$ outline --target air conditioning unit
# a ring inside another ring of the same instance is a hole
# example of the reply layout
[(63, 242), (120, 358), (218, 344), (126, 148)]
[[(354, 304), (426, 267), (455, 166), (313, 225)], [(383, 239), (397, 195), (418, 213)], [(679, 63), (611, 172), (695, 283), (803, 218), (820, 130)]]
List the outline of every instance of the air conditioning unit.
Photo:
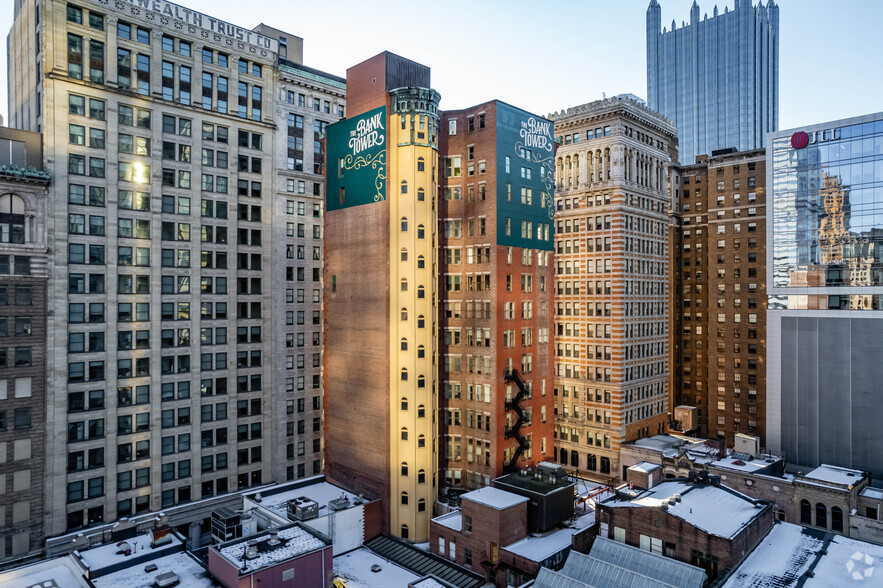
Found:
[(180, 584), (180, 577), (175, 573), (170, 571), (158, 575), (154, 578), (153, 587), (156, 588), (171, 588)]
[(350, 503), (349, 499), (344, 496), (340, 498), (329, 501), (328, 506), (329, 510), (333, 512), (335, 511), (344, 510), (350, 507)]
[(734, 452), (743, 453), (755, 457), (759, 454), (760, 448), (760, 441), (759, 437), (740, 433), (734, 435)]
[(306, 521), (318, 517), (319, 513), (319, 506), (317, 502), (306, 497), (302, 496), (288, 501), (288, 516), (289, 520)]
[(695, 429), (698, 425), (697, 412), (697, 407), (682, 405), (674, 408), (674, 419), (680, 423), (680, 431), (687, 432)]

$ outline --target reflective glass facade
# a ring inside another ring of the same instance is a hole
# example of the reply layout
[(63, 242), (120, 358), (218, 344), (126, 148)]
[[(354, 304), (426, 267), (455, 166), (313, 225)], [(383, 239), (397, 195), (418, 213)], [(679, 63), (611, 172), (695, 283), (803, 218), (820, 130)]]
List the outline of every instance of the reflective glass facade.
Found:
[(711, 154), (714, 150), (732, 147), (744, 151), (764, 147), (765, 134), (778, 129), (778, 37), (779, 19), (778, 6), (773, 2), (752, 6), (752, 0), (736, 0), (734, 11), (725, 8), (721, 14), (714, 8), (711, 18), (706, 13), (701, 19), (699, 6), (694, 2), (691, 8), (689, 23), (679, 28), (673, 20), (670, 29), (662, 29), (661, 9), (656, 0), (651, 0), (647, 13), (647, 104), (673, 121), (678, 129), (680, 162), (689, 165), (694, 163), (696, 155)]
[[(786, 308), (880, 310), (879, 292), (868, 291), (870, 287), (883, 285), (883, 114), (880, 119), (806, 132), (807, 147), (797, 149), (792, 146), (792, 135), (775, 138), (771, 141), (773, 222), (771, 292), (771, 307)], [(818, 290), (821, 288), (837, 288), (836, 292)], [(800, 137), (794, 135), (797, 145)]]

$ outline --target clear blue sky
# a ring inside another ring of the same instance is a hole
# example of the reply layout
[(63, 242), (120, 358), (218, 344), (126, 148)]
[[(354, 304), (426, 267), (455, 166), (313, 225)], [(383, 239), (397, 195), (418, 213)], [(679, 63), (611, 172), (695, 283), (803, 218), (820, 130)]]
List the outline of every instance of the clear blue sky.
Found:
[[(180, 0), (182, 5), (248, 28), (263, 22), (304, 38), (304, 64), (343, 76), (347, 67), (387, 49), (432, 67), (432, 86), (442, 93), (442, 109), (458, 109), (496, 97), (541, 115), (612, 94), (630, 92), (646, 98), (645, 15), (649, 0), (548, 0), (544, 2), (521, 0), (450, 0), (441, 3), (406, 0), (338, 1), (224, 0)], [(780, 0), (780, 129), (883, 110), (883, 68), (880, 64), (883, 0)], [(688, 20), (691, 0), (660, 0), (663, 24)], [(8, 32), (13, 18), (13, 0), (0, 0), (0, 31)], [(6, 117), (7, 103), (5, 68), (0, 76), (0, 112)], [(711, 14), (715, 3), (708, 0), (699, 3), (701, 12)], [(0, 44), (0, 61), (6, 66), (5, 41)], [(734, 4), (732, 0), (719, 3), (720, 10)]]

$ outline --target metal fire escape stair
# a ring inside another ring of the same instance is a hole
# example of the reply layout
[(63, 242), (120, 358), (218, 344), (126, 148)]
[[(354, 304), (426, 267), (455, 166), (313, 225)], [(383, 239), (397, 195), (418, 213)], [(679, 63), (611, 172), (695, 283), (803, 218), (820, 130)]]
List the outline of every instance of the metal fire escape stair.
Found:
[(506, 439), (514, 438), (518, 444), (512, 457), (507, 463), (504, 463), (504, 473), (510, 473), (518, 469), (517, 463), (521, 456), (530, 447), (525, 436), (521, 434), (520, 430), (525, 421), (525, 414), (520, 402), (530, 394), (523, 379), (516, 369), (504, 371), (504, 380), (506, 384), (514, 383), (518, 389), (518, 393), (510, 400), (505, 403), (505, 409), (514, 411), (517, 415), (517, 419), (511, 427), (507, 427), (504, 434)]

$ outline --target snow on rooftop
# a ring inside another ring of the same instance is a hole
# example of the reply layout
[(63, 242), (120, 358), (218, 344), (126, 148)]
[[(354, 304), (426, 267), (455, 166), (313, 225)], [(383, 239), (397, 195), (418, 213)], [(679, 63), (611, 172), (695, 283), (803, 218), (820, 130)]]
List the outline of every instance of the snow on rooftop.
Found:
[(756, 459), (748, 461), (736, 458), (731, 456), (712, 462), (710, 465), (727, 469), (736, 470), (750, 473), (764, 468), (772, 464), (774, 462), (761, 459)]
[[(271, 550), (259, 552), (258, 558), (243, 560), (243, 555), (247, 548), (247, 541), (243, 541), (218, 549), (219, 554), (230, 562), (240, 568), (242, 574), (252, 572), (298, 556), (313, 550), (325, 547), (325, 543), (318, 538), (299, 527), (295, 526), (278, 531), (279, 539), (289, 539), (286, 543)], [(260, 541), (268, 539), (269, 534), (252, 537)], [(244, 561), (247, 569), (241, 570)]]
[(804, 476), (806, 478), (850, 486), (862, 480), (862, 471), (824, 464), (810, 472)]
[(316, 501), (319, 506), (319, 516), (330, 514), (327, 506), (330, 501), (341, 498), (343, 496), (349, 499), (351, 503), (357, 496), (325, 481), (319, 481), (315, 483), (267, 496), (262, 495), (261, 506), (284, 518), (287, 518), (287, 507), (288, 501), (298, 498), (303, 497)]
[(523, 503), (528, 502), (529, 498), (492, 487), (485, 487), (480, 489), (469, 492), (462, 495), (461, 499), (469, 500), (498, 510), (502, 510)]
[(116, 542), (78, 552), (80, 557), (85, 566), (94, 571), (102, 569), (136, 557), (140, 557), (153, 552), (158, 553), (173, 547), (181, 545), (181, 541), (172, 533), (170, 541), (158, 546), (154, 549), (150, 547), (151, 535), (143, 534), (125, 540), (131, 550), (131, 554), (127, 556), (120, 552)]
[(71, 560), (68, 555), (50, 560), (45, 560), (29, 566), (14, 569), (0, 573), (0, 584), (5, 588), (27, 588), (49, 586), (56, 586), (64, 588), (87, 588), (89, 585), (83, 577), (81, 572)]
[(820, 560), (813, 570), (813, 577), (807, 580), (802, 588), (828, 588), (838, 586), (880, 586), (883, 569), (883, 546), (877, 545), (837, 535), (833, 538), (826, 548), (826, 553)]
[(541, 562), (551, 556), (572, 545), (572, 536), (582, 530), (574, 528), (560, 528), (537, 537), (529, 536), (503, 548), (504, 550), (535, 562)]
[[(180, 585), (189, 588), (211, 588), (215, 585), (208, 573), (199, 563), (186, 553), (181, 552), (136, 565), (92, 580), (96, 588), (143, 588), (152, 586), (155, 578), (161, 574), (171, 572), (177, 574), (180, 580)], [(157, 570), (148, 573), (144, 571), (145, 567), (152, 564), (157, 565)]]
[(432, 521), (452, 530), (459, 532), (462, 530), (462, 519), (461, 512), (458, 510), (435, 518)]
[[(411, 582), (417, 580), (419, 576), (384, 559), (365, 548), (359, 548), (346, 554), (335, 557), (333, 561), (333, 578), (342, 578), (347, 588), (379, 588), (406, 587)], [(382, 568), (380, 572), (371, 572), (371, 566), (376, 564)]]
[(676, 494), (681, 494), (681, 501), (667, 507), (669, 513), (709, 533), (726, 538), (730, 538), (757, 516), (760, 510), (750, 498), (736, 492), (710, 485), (702, 485), (679, 481), (663, 483), (642, 493), (630, 501), (611, 500), (603, 503), (609, 507), (658, 507)]
[(426, 578), (411, 585), (414, 588), (446, 588), (444, 585), (432, 578)]
[(883, 499), (883, 489), (879, 488), (871, 487), (867, 487), (862, 490), (860, 494), (861, 496), (873, 499)]
[(648, 462), (644, 461), (631, 466), (628, 469), (637, 471), (645, 473), (649, 473), (658, 469), (662, 466)]
[(795, 586), (799, 578), (809, 569), (817, 554), (823, 547), (823, 540), (819, 537), (820, 533), (813, 534), (797, 525), (788, 523), (777, 523), (764, 539), (735, 571), (723, 588), (763, 587), (774, 586), (781, 588), (791, 588)]

